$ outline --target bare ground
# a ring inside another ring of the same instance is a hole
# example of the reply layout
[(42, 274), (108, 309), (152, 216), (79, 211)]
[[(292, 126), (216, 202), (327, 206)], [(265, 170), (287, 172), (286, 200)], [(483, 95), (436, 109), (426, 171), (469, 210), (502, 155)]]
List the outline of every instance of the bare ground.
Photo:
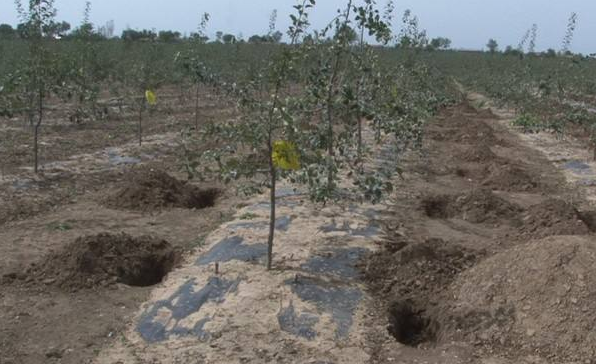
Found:
[[(592, 303), (593, 291), (588, 281), (596, 261), (592, 239), (591, 205), (586, 199), (592, 192), (579, 187), (568, 173), (539, 151), (539, 147), (508, 128), (506, 114), (500, 117), (465, 106), (450, 108), (428, 125), (428, 137), (423, 153), (410, 155), (404, 169), (409, 171), (394, 200), (393, 215), (386, 223), (386, 237), (382, 250), (369, 256), (364, 266), (371, 293), (376, 299), (376, 311), (385, 313), (384, 319), (371, 319), (370, 343), (374, 348), (373, 363), (475, 363), (498, 364), (529, 363), (590, 363), (596, 356), (596, 348), (590, 324), (594, 322)], [(551, 146), (551, 151), (564, 150), (571, 154), (568, 144)]]
[[(347, 342), (334, 340), (333, 321), (323, 314), (316, 327), (322, 339), (310, 340), (279, 332), (277, 310), (309, 310), (309, 305), (296, 299), (288, 291), (288, 280), (310, 282), (312, 274), (302, 278), (294, 274), (308, 268), (301, 260), (328, 256), (325, 246), (343, 246), (346, 232), (359, 234), (360, 214), (340, 209), (281, 208), (292, 219), (293, 229), (281, 235), (286, 240), (276, 274), (270, 277), (243, 264), (227, 264), (224, 277), (241, 276), (247, 286), (225, 306), (213, 306), (213, 326), (221, 330), (212, 342), (174, 341), (158, 348), (139, 339), (135, 329), (141, 304), (168, 294), (192, 274), (207, 275), (211, 268), (183, 267), (164, 277), (169, 283), (156, 288), (133, 285), (117, 268), (125, 260), (139, 257), (117, 249), (101, 251), (102, 263), (116, 254), (116, 264), (91, 272), (91, 280), (75, 286), (62, 284), (88, 253), (99, 235), (145, 237), (162, 253), (145, 255), (163, 257), (164, 242), (183, 255), (179, 265), (207, 250), (205, 237), (245, 206), (227, 191), (217, 198), (216, 206), (194, 209), (175, 207), (170, 198), (151, 200), (142, 206), (110, 203), (158, 196), (151, 191), (126, 191), (134, 180), (129, 163), (112, 164), (103, 140), (64, 151), (51, 161), (43, 177), (34, 177), (23, 167), (26, 157), (9, 164), (2, 188), (3, 203), (0, 209), (0, 363), (117, 363), (119, 355), (134, 347), (131, 363), (220, 362), (226, 357), (229, 362), (388, 363), (473, 363), (496, 364), (539, 363), (591, 363), (596, 354), (589, 323), (594, 321), (593, 313), (595, 251), (590, 242), (595, 221), (590, 202), (596, 195), (588, 182), (596, 173), (569, 173), (564, 165), (577, 159), (596, 172), (596, 168), (581, 155), (581, 147), (556, 140), (547, 135), (521, 136), (507, 126), (507, 115), (477, 110), (466, 104), (444, 110), (429, 126), (423, 153), (409, 153), (403, 162), (404, 180), (396, 180), (396, 192), (384, 205), (389, 207), (381, 214), (385, 237), (381, 243), (362, 235), (349, 242), (350, 249), (378, 245), (360, 264), (368, 294), (353, 316), (353, 329)], [(185, 179), (177, 171), (175, 137), (157, 119), (144, 147), (134, 146), (134, 132), (113, 145), (119, 158), (138, 158), (143, 165)], [(326, 224), (324, 234), (313, 230), (313, 221)], [(255, 313), (255, 317), (236, 317), (239, 309)], [(166, 180), (179, 191), (185, 183)], [(262, 234), (246, 230), (252, 242)], [(271, 322), (259, 317), (268, 312), (272, 310)], [(63, 256), (65, 276), (58, 267)], [(210, 188), (214, 186), (193, 186), (190, 190)], [(223, 238), (217, 230), (211, 239)]]
[[(0, 151), (3, 173), (0, 183), (0, 363), (85, 363), (95, 356), (102, 346), (114, 342), (133, 317), (140, 303), (147, 299), (151, 289), (144, 284), (133, 286), (99, 266), (89, 282), (83, 282), (83, 274), (72, 267), (86, 267), (89, 259), (98, 263), (93, 254), (98, 253), (115, 264), (114, 255), (124, 259), (118, 270), (133, 263), (140, 272), (148, 257), (160, 257), (163, 241), (179, 254), (185, 255), (202, 245), (207, 234), (228, 219), (236, 205), (236, 197), (224, 191), (212, 207), (199, 203), (192, 206), (178, 203), (192, 200), (196, 192), (213, 188), (168, 180), (177, 190), (163, 192), (176, 201), (157, 201), (158, 197), (144, 191), (151, 200), (145, 202), (151, 209), (134, 209), (121, 206), (131, 194), (130, 183), (139, 182), (132, 170), (138, 165), (185, 180), (185, 176), (179, 173), (177, 138), (180, 128), (193, 123), (192, 109), (172, 111), (167, 103), (162, 102), (161, 109), (146, 118), (143, 147), (137, 146), (134, 118), (114, 119), (77, 125), (66, 122), (59, 111), (49, 113), (50, 117), (42, 129), (42, 173), (37, 176), (31, 173), (30, 132), (17, 118), (4, 123), (0, 133), (13, 139), (14, 145)], [(84, 245), (93, 243), (92, 235), (106, 233), (117, 236), (123, 232), (133, 237), (148, 236), (142, 243), (156, 249), (142, 254), (131, 244), (133, 252), (121, 248), (121, 241), (111, 250), (99, 251), (81, 249)], [(201, 111), (201, 122), (213, 119), (216, 100), (207, 96), (209, 103)], [(107, 198), (118, 199), (119, 204), (104, 204)], [(159, 188), (148, 186), (152, 193), (159, 193)], [(119, 265), (112, 264), (113, 273)], [(87, 284), (73, 284), (74, 280)], [(224, 115), (220, 108), (217, 113)]]

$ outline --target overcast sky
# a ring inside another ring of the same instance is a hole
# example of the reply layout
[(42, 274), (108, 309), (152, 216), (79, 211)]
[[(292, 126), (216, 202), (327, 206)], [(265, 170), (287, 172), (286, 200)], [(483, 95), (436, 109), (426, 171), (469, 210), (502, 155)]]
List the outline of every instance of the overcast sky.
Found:
[[(401, 19), (401, 14), (406, 9), (410, 9), (419, 17), (421, 27), (427, 30), (429, 36), (444, 36), (452, 39), (454, 47), (470, 49), (482, 49), (490, 37), (496, 38), (502, 48), (509, 44), (516, 46), (525, 32), (535, 22), (539, 27), (537, 49), (560, 48), (570, 12), (578, 12), (579, 19), (572, 50), (584, 53), (596, 53), (596, 0), (396, 0), (397, 20)], [(241, 33), (246, 37), (256, 33), (262, 34), (267, 32), (269, 15), (273, 9), (278, 9), (279, 14), (278, 27), (281, 31), (288, 23), (288, 16), (296, 0), (94, 0), (92, 4), (91, 20), (97, 24), (103, 24), (109, 20), (115, 20), (117, 33), (128, 27), (135, 29), (170, 29), (188, 33), (195, 30), (200, 19), (200, 13), (209, 12), (212, 19), (209, 25), (209, 33), (213, 34), (219, 30), (237, 35)], [(55, 0), (59, 12), (58, 18), (76, 25), (81, 21), (85, 0)], [(335, 10), (343, 4), (346, 0), (319, 0), (312, 16), (313, 27), (320, 27), (335, 14)], [(17, 19), (13, 0), (0, 0), (0, 23), (16, 24)], [(395, 30), (399, 29), (396, 23)]]

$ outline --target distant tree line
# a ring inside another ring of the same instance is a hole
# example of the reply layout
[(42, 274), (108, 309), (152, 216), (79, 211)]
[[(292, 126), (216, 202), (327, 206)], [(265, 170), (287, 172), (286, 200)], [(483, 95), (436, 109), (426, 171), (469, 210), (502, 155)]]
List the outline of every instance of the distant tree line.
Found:
[[(191, 33), (187, 36), (178, 31), (166, 30), (159, 31), (144, 29), (140, 30), (132, 29), (127, 29), (123, 30), (120, 36), (116, 36), (114, 32), (115, 26), (113, 21), (109, 21), (105, 25), (96, 27), (92, 23), (87, 23), (73, 29), (68, 22), (63, 21), (54, 23), (43, 31), (45, 37), (57, 39), (74, 39), (84, 37), (98, 40), (107, 39), (121, 39), (127, 41), (155, 41), (167, 43), (173, 43), (188, 40), (198, 41), (205, 44), (211, 40), (209, 37), (199, 32), (195, 33)], [(232, 44), (242, 42), (255, 43), (281, 43), (283, 36), (282, 32), (276, 31), (271, 34), (261, 35), (256, 34), (251, 36), (246, 41), (242, 37), (218, 31), (212, 41), (214, 43), (219, 43)], [(0, 24), (0, 39), (27, 39), (27, 24), (20, 24), (15, 28), (9, 24)]]
[[(571, 14), (568, 20), (567, 28), (563, 39), (561, 48), (558, 52), (552, 48), (547, 49), (545, 52), (537, 52), (535, 51), (538, 32), (538, 24), (533, 24), (523, 35), (517, 47), (515, 48), (509, 44), (501, 53), (498, 43), (495, 39), (491, 38), (486, 45), (486, 47), (489, 53), (500, 53), (511, 56), (516, 56), (522, 58), (527, 55), (532, 56), (540, 56), (553, 58), (559, 56), (564, 56), (568, 57), (573, 56), (583, 56), (580, 54), (575, 54), (569, 50), (573, 41), (577, 25), (578, 17), (576, 13), (571, 13)], [(590, 55), (590, 57), (594, 57), (595, 55)]]
[[(166, 43), (175, 43), (189, 40), (204, 43), (234, 44), (239, 43), (264, 44), (277, 44), (282, 42), (283, 33), (270, 29), (269, 33), (262, 35), (255, 34), (245, 39), (240, 35), (235, 35), (219, 31), (215, 33), (215, 37), (211, 39), (201, 30), (185, 35), (178, 31), (166, 30), (159, 31), (143, 29), (144, 30), (124, 29), (119, 37), (115, 33), (115, 25), (113, 20), (101, 26), (95, 26), (89, 22), (85, 22), (78, 27), (73, 29), (70, 23), (63, 21), (57, 21), (45, 26), (43, 30), (44, 36), (59, 39), (77, 39), (82, 38), (95, 40), (116, 39), (121, 39), (125, 41), (154, 41)], [(570, 18), (567, 32), (565, 36), (562, 49), (558, 52), (552, 48), (540, 53), (534, 51), (538, 27), (534, 24), (525, 34), (517, 47), (508, 46), (501, 50), (497, 41), (491, 38), (486, 45), (487, 52), (522, 57), (526, 55), (540, 55), (545, 57), (568, 56), (574, 55), (568, 48), (573, 38), (577, 16), (573, 13)], [(415, 49), (433, 51), (450, 49), (452, 41), (444, 37), (428, 38), (425, 31), (419, 29), (418, 18), (412, 15), (410, 11), (405, 11), (402, 21), (404, 25), (401, 32), (396, 38), (396, 47), (404, 49)], [(25, 24), (18, 24), (15, 28), (9, 24), (0, 24), (0, 39), (26, 39), (29, 27)], [(347, 26), (332, 37), (326, 39), (329, 43), (340, 37), (347, 39), (349, 44), (355, 44), (359, 37), (353, 28)], [(209, 19), (209, 15), (205, 13), (200, 29), (204, 28), (205, 24)], [(274, 25), (276, 15), (274, 11), (271, 21)], [(304, 41), (308, 42), (310, 37), (305, 37)]]

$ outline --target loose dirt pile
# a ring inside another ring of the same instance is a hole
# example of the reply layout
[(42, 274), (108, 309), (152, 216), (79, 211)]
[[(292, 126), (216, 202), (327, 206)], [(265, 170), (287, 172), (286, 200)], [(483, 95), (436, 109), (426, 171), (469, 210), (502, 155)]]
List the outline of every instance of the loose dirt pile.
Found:
[(503, 145), (504, 147), (505, 143), (502, 139), (495, 136), (493, 129), (482, 121), (474, 120), (468, 120), (468, 126), (460, 128), (460, 133), (454, 141), (469, 144), (478, 144), (486, 146)]
[[(374, 290), (384, 292), (403, 299), (413, 299), (425, 292), (431, 292), (450, 283), (454, 275), (472, 266), (477, 259), (484, 252), (477, 252), (455, 245), (451, 245), (439, 239), (431, 239), (424, 242), (408, 244), (398, 249), (390, 243), (386, 250), (374, 253), (369, 257), (365, 272), (365, 276)], [(394, 253), (388, 253), (394, 249)]]
[[(389, 303), (389, 332), (395, 337), (398, 342), (411, 346), (434, 342), (439, 329), (438, 322), (429, 316), (427, 311), (429, 302), (434, 300), (436, 293), (444, 287), (450, 284), (456, 275), (472, 266), (483, 252), (477, 252), (455, 245), (450, 245), (439, 239), (432, 239), (424, 242), (407, 244), (400, 249), (394, 244), (389, 244), (385, 251), (377, 252), (370, 256), (365, 271), (365, 278), (374, 291), (379, 292)], [(394, 250), (392, 254), (387, 253)]]
[(220, 192), (216, 189), (202, 189), (179, 180), (169, 175), (163, 171), (141, 168), (132, 172), (123, 186), (118, 192), (107, 198), (104, 202), (108, 207), (120, 209), (141, 210), (155, 210), (178, 207), (181, 208), (194, 208), (199, 209), (214, 206), (217, 197)]
[(536, 190), (539, 186), (538, 182), (528, 173), (524, 167), (513, 164), (507, 164), (503, 165), (495, 164), (491, 164), (486, 171), (487, 176), (481, 184), (486, 187), (491, 189), (512, 192), (526, 192)]
[(441, 309), (442, 314), (435, 316), (441, 326), (439, 337), (443, 340), (469, 340), (484, 347), (488, 351), (505, 352), (515, 356), (520, 354), (537, 355), (550, 358), (552, 362), (576, 362), (587, 363), (596, 358), (596, 333), (593, 326), (596, 320), (596, 247), (591, 238), (572, 236), (561, 236), (547, 238), (513, 248), (487, 259), (459, 276), (452, 286), (447, 297), (455, 298)]
[(514, 224), (521, 210), (521, 208), (497, 196), (489, 190), (483, 189), (478, 189), (470, 192), (455, 196), (451, 195), (445, 195), (431, 196), (427, 197), (422, 200), (422, 207), (427, 217), (444, 219), (453, 218), (459, 218), (474, 223), (493, 223), (505, 220)]
[[(436, 157), (414, 160), (415, 166), (423, 166), (418, 174), (425, 184), (416, 185), (416, 179), (402, 186), (408, 199), (397, 203), (393, 225), (395, 233), (379, 252), (372, 255), (365, 266), (367, 281), (381, 308), (387, 311), (387, 332), (400, 343), (426, 350), (415, 350), (385, 344), (387, 337), (374, 341), (383, 349), (373, 362), (434, 363), (549, 363), (556, 364), (595, 363), (596, 353), (596, 247), (591, 232), (596, 231), (596, 211), (579, 212), (568, 200), (577, 193), (561, 183), (564, 176), (540, 155), (522, 145), (498, 126), (493, 129), (488, 123), (493, 114), (478, 114), (466, 105), (460, 105), (449, 115), (430, 125), (431, 136), (443, 138), (427, 143), (428, 155)], [(447, 179), (437, 173), (445, 166), (453, 166)], [(463, 348), (462, 355), (451, 355), (456, 348)], [(428, 240), (428, 236), (439, 237), (444, 240)], [(499, 150), (490, 147), (505, 142)], [(410, 209), (417, 204), (422, 208), (416, 211)], [(448, 191), (462, 191), (466, 193), (444, 193)], [(467, 220), (465, 225), (456, 219)]]
[(468, 162), (484, 163), (493, 161), (498, 160), (498, 156), (494, 153), (492, 151), (489, 146), (477, 144), (474, 144), (458, 155), (458, 159)]
[(28, 275), (47, 285), (56, 285), (62, 288), (73, 291), (84, 288), (92, 288), (98, 286), (106, 286), (116, 283), (122, 283), (133, 286), (150, 286), (161, 282), (163, 278), (179, 261), (180, 254), (166, 241), (147, 236), (135, 238), (125, 234), (98, 234), (100, 235), (82, 237), (58, 251), (50, 255), (40, 264), (31, 268)]
[(461, 143), (462, 144), (477, 145), (485, 147), (496, 146), (496, 145), (506, 147), (510, 144), (502, 138), (498, 137), (493, 129), (482, 120), (473, 118), (464, 117), (457, 115), (442, 120), (440, 124), (431, 125), (426, 129), (425, 134), (431, 139), (436, 141)]
[(522, 234), (537, 238), (559, 235), (585, 235), (589, 233), (590, 229), (583, 220), (583, 218), (576, 208), (564, 201), (555, 199), (550, 199), (537, 205), (531, 206), (522, 218), (524, 223), (521, 230)]

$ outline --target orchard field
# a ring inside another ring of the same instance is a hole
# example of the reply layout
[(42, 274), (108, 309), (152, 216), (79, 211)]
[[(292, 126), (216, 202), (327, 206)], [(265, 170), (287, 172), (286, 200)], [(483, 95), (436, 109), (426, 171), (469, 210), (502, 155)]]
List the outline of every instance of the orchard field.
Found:
[(276, 10), (272, 13), (268, 33), (244, 39), (221, 32), (209, 40), (210, 14), (199, 17), (197, 31), (187, 37), (172, 31), (125, 30), (120, 38), (90, 22), (91, 3), (74, 31), (59, 21), (52, 0), (17, 2), (21, 23), (16, 29), (0, 24), (0, 363), (155, 363), (403, 363), (564, 364), (596, 362), (596, 244), (596, 59), (569, 51), (578, 18), (571, 16), (561, 51), (535, 52), (537, 26), (530, 28), (517, 48), (500, 49), (491, 39), (487, 51), (451, 50), (448, 38), (429, 39), (413, 13), (396, 14), (393, 2), (349, 1), (321, 30), (309, 23), (318, 6), (314, 0), (297, 0), (288, 29), (278, 30)]

